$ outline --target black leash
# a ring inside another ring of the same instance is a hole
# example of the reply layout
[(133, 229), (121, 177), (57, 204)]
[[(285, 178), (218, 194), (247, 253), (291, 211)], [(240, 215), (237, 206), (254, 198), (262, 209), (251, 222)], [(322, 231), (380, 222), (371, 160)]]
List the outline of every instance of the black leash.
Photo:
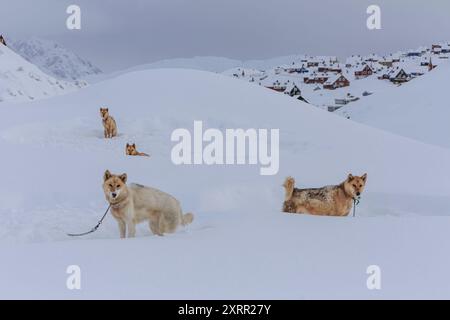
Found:
[(356, 207), (359, 203), (360, 202), (359, 198), (353, 198), (353, 217), (357, 216), (356, 215)]
[(66, 234), (71, 237), (75, 237), (84, 236), (94, 232), (99, 228), (106, 216), (111, 207), (111, 205), (109, 205), (106, 211), (96, 226), (89, 231), (84, 233), (76, 234)]

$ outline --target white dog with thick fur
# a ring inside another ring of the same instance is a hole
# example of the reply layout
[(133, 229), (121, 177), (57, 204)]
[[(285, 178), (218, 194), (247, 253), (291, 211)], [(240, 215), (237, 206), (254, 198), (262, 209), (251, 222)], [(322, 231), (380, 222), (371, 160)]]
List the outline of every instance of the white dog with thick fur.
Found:
[(120, 238), (125, 238), (128, 229), (128, 237), (134, 237), (136, 230), (135, 225), (148, 219), (151, 231), (155, 234), (161, 236), (165, 233), (174, 233), (179, 225), (186, 225), (192, 222), (194, 217), (192, 213), (183, 214), (179, 201), (170, 195), (159, 190), (137, 184), (131, 184), (127, 186), (127, 174), (117, 175), (112, 174), (107, 170), (104, 175), (103, 189), (107, 200), (111, 206), (111, 213), (118, 222), (120, 234)]

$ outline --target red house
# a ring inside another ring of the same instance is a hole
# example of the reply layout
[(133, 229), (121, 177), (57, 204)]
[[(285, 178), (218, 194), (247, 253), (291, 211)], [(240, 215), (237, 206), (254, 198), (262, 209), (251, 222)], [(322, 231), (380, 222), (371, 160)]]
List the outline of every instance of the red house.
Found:
[(365, 78), (373, 74), (373, 70), (367, 65), (365, 65), (363, 69), (355, 72), (355, 77), (358, 79)]
[(338, 75), (338, 76), (332, 79), (331, 79), (324, 84), (323, 88), (326, 89), (330, 90), (334, 90), (338, 88), (346, 87), (350, 86), (350, 81), (342, 75)]

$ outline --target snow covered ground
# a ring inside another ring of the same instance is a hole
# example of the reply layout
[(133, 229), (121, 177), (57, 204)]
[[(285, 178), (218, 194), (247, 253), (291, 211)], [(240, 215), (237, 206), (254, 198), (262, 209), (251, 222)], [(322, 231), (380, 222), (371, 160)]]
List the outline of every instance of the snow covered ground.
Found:
[[(5, 151), (1, 159), (3, 182), (0, 186), (0, 289), (0, 298), (253, 298), (450, 298), (447, 252), (450, 248), (450, 150), (416, 141), (348, 120), (264, 88), (217, 74), (191, 70), (162, 69), (132, 72), (104, 81), (70, 94), (24, 104), (0, 103), (0, 148)], [(175, 166), (170, 159), (172, 130), (182, 127), (192, 130), (194, 120), (203, 120), (205, 126), (216, 128), (280, 128), (280, 172), (274, 176), (260, 176), (258, 166)], [(139, 227), (136, 239), (119, 240), (116, 222), (110, 215), (97, 232), (82, 239), (68, 238), (64, 233), (85, 231), (95, 225), (107, 206), (101, 186), (103, 173), (107, 168), (116, 173), (127, 172), (130, 181), (152, 186), (173, 194), (181, 201), (184, 210), (194, 212), (196, 217), (194, 223), (172, 235), (161, 237), (151, 235), (145, 223)], [(283, 198), (282, 182), (287, 175), (295, 176), (299, 186), (319, 186), (341, 182), (350, 171), (356, 174), (368, 173), (368, 184), (355, 218), (334, 218), (281, 214), (280, 209)], [(107, 141), (102, 138), (102, 127), (98, 109), (106, 105), (118, 123), (119, 137)], [(66, 287), (66, 267), (73, 264), (80, 265), (82, 272), (82, 291), (69, 291)], [(369, 291), (366, 286), (366, 267), (379, 264), (382, 271), (382, 291)], [(151, 158), (132, 158), (124, 156), (126, 142), (136, 142), (139, 150), (151, 154)]]
[(388, 87), (365, 99), (351, 104), (336, 112), (342, 115), (350, 116), (353, 120), (428, 143), (446, 147), (450, 147), (450, 132), (448, 123), (450, 118), (450, 112), (448, 100), (448, 85), (450, 81), (450, 63), (444, 62), (432, 71), (399, 87)]
[(40, 69), (23, 58), (4, 45), (0, 45), (0, 103), (7, 101), (23, 102), (36, 100), (37, 99), (48, 98), (55, 95), (59, 95), (74, 91), (88, 84), (83, 81), (70, 82), (56, 79), (53, 77), (44, 73)]

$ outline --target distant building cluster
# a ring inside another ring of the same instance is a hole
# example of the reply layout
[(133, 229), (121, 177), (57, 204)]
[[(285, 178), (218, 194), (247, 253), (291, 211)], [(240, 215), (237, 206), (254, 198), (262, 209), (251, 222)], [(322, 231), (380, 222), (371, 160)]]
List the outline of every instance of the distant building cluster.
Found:
[[(404, 84), (431, 71), (442, 61), (450, 58), (450, 43), (440, 43), (418, 49), (381, 56), (374, 54), (366, 56), (354, 55), (346, 59), (345, 63), (340, 63), (337, 57), (323, 56), (301, 56), (289, 65), (282, 65), (266, 70), (260, 70), (245, 68), (237, 68), (231, 75), (237, 78), (258, 84), (272, 90), (286, 94), (304, 101), (311, 100), (314, 105), (327, 106), (328, 111), (334, 111), (347, 104), (373, 94), (367, 90), (361, 91), (356, 94), (348, 91), (353, 89), (353, 84), (361, 80), (370, 81), (384, 81), (396, 85)], [(302, 93), (307, 91), (307, 99)], [(357, 84), (358, 90), (362, 85)], [(333, 105), (328, 101), (334, 100)], [(330, 90), (330, 94), (324, 93)], [(340, 92), (346, 90), (345, 94)]]

